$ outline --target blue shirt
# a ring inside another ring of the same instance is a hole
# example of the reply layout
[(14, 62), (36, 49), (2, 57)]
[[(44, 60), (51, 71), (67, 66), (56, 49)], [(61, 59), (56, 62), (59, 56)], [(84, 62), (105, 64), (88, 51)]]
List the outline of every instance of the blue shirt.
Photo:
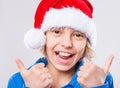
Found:
[[(13, 74), (13, 76), (9, 79), (7, 88), (27, 88), (25, 85), (24, 81), (20, 73), (20, 72)], [(84, 88), (78, 83), (77, 78), (77, 73), (80, 69), (80, 68), (83, 64), (85, 62), (82, 61), (80, 62), (78, 62), (77, 65), (78, 65), (76, 71), (71, 80), (68, 84), (62, 87), (63, 88)], [(114, 88), (113, 81), (113, 79), (110, 73), (109, 72), (106, 78), (105, 83), (103, 85), (91, 87), (92, 88)], [(27, 69), (29, 69), (34, 65), (40, 63), (41, 62), (45, 63), (45, 65), (46, 67), (48, 63), (46, 58), (44, 57), (40, 58), (36, 61), (36, 63), (32, 65), (32, 66)]]

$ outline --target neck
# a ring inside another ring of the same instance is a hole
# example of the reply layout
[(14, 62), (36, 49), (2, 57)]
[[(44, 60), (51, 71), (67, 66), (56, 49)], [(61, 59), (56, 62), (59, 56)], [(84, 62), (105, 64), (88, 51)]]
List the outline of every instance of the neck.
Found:
[(47, 66), (49, 70), (50, 74), (51, 73), (53, 81), (53, 87), (51, 88), (60, 88), (65, 85), (68, 84), (72, 77), (75, 72), (76, 68), (76, 67), (69, 69), (71, 70), (65, 71), (61, 71), (48, 64), (48, 66)]

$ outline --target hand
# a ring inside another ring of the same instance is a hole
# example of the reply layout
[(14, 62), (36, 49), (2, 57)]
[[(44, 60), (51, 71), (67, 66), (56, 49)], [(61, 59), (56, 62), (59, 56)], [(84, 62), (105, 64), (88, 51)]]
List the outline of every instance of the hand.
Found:
[(105, 79), (109, 71), (111, 65), (114, 58), (114, 57), (112, 54), (108, 59), (103, 68), (98, 67), (97, 65), (92, 62), (87, 62), (81, 67), (79, 72), (78, 73), (78, 78), (77, 79), (80, 84), (85, 87), (89, 88), (95, 86), (103, 85), (105, 81)]
[(16, 63), (24, 80), (26, 85), (31, 88), (50, 88), (52, 84), (52, 79), (50, 73), (49, 73), (47, 68), (45, 67), (44, 63), (40, 63), (35, 65), (29, 70), (27, 70), (21, 60), (17, 59), (16, 58)]

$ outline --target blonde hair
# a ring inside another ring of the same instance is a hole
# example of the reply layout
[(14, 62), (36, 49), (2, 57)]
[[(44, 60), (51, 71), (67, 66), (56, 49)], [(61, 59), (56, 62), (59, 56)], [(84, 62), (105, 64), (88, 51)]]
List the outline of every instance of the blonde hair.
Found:
[[(87, 41), (85, 49), (83, 56), (84, 58), (90, 61), (95, 55), (95, 52), (92, 48), (88, 39), (87, 40)], [(43, 55), (46, 56), (47, 56), (46, 51), (46, 45), (44, 45), (40, 50)]]
[(92, 48), (88, 39), (87, 40), (87, 41), (84, 53), (83, 57), (89, 60), (90, 60), (95, 56), (95, 52)]

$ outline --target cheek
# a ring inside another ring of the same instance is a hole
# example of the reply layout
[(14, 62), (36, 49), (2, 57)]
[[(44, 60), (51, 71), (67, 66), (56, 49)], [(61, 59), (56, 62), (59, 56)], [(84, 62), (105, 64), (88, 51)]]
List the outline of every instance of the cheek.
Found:
[(53, 46), (54, 45), (53, 40), (52, 38), (47, 37), (46, 40), (46, 52), (49, 52)]
[(50, 51), (49, 52), (53, 50), (58, 43), (59, 41), (54, 37), (50, 36), (46, 36), (46, 51)]
[(74, 44), (77, 52), (78, 54), (83, 55), (83, 54), (85, 50), (86, 45), (86, 41), (82, 41), (84, 42), (76, 42), (76, 44)]
[(46, 46), (49, 47), (52, 45), (53, 45), (55, 39), (48, 33), (47, 32), (46, 39)]

